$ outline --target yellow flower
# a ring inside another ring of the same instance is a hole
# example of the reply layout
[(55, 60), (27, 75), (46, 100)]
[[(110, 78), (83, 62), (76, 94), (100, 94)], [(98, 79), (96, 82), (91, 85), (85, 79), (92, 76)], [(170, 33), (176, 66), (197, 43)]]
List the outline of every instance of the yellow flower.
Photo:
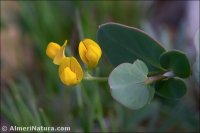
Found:
[(84, 40), (80, 42), (79, 47), (79, 53), (80, 57), (84, 63), (88, 65), (89, 68), (93, 68), (96, 67), (96, 66), (98, 63), (102, 53), (101, 49), (98, 44), (94, 41), (90, 39), (84, 39)]
[[(52, 59), (54, 64), (59, 65), (59, 76), (62, 82), (63, 83), (68, 86), (75, 85), (79, 83), (83, 78), (83, 72), (81, 67), (76, 58), (72, 57), (66, 57), (65, 54), (65, 48), (67, 44), (67, 40), (66, 40), (62, 47), (58, 44), (53, 42), (50, 42), (47, 47), (46, 52), (47, 56)], [(86, 63), (87, 64), (89, 68), (95, 68), (98, 63), (102, 53), (101, 49), (97, 43), (90, 39), (85, 39), (79, 43), (79, 54), (84, 63)]]
[(77, 84), (81, 81), (83, 77), (83, 73), (82, 69), (80, 65), (76, 59), (77, 58), (71, 57), (65, 57), (62, 61), (59, 67), (59, 75), (61, 80), (64, 84), (68, 86), (72, 85), (76, 85)]
[(53, 59), (53, 63), (57, 65), (61, 65), (60, 64), (65, 57), (65, 48), (67, 44), (67, 40), (66, 40), (62, 47), (58, 44), (53, 42), (50, 42), (47, 47), (46, 52), (47, 56), (52, 59)]
[(52, 59), (54, 59), (54, 58), (59, 50), (60, 50), (61, 46), (56, 43), (52, 42), (50, 42), (47, 47), (46, 52), (47, 56)]

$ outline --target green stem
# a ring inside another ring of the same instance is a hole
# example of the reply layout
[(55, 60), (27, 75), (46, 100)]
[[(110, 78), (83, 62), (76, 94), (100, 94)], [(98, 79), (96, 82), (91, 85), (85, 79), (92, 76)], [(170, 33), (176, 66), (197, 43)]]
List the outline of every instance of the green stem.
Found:
[(98, 122), (102, 132), (107, 132), (108, 131), (106, 125), (104, 118), (103, 111), (103, 109), (100, 96), (99, 89), (95, 89), (94, 92), (94, 102), (95, 108), (94, 109), (96, 110), (94, 110), (96, 114), (96, 118)]
[(89, 70), (86, 70), (83, 78), (84, 80), (93, 81), (104, 82), (108, 81), (108, 77), (95, 77), (90, 75)]
[(104, 82), (108, 80), (108, 78), (106, 77), (95, 77), (91, 76), (89, 77), (85, 77), (82, 79), (90, 81), (95, 81)]
[(79, 84), (76, 88), (77, 99), (78, 105), (80, 109), (83, 107), (83, 102), (82, 97), (81, 88)]

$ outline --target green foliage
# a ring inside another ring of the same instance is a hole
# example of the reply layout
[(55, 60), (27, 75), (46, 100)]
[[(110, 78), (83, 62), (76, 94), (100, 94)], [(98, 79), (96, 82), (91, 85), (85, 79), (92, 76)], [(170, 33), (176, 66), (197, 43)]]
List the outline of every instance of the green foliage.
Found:
[(160, 57), (160, 63), (162, 67), (173, 72), (178, 76), (182, 78), (186, 78), (191, 75), (191, 71), (189, 61), (184, 53), (181, 53), (183, 52), (172, 50), (174, 51), (168, 51), (163, 53)]
[(121, 64), (113, 70), (109, 77), (109, 84), (111, 89), (111, 93), (114, 99), (115, 99), (121, 103), (129, 108), (134, 109), (138, 109), (149, 103), (154, 95), (154, 88), (149, 85), (146, 85), (145, 82), (146, 78), (147, 80), (148, 69), (146, 65), (141, 61), (140, 60), (136, 60), (133, 64), (127, 63), (123, 63)]
[[(123, 106), (124, 105), (129, 108), (134, 109), (138, 109), (145, 106), (148, 102), (149, 103), (154, 96), (154, 85), (155, 85), (157, 93), (161, 96), (166, 98), (177, 99), (181, 98), (186, 92), (186, 88), (185, 84), (182, 80), (173, 78), (177, 76), (183, 78), (189, 77), (191, 73), (189, 61), (185, 54), (177, 50), (167, 51), (161, 46), (159, 42), (155, 40), (149, 35), (143, 31), (135, 28), (125, 26), (120, 24), (112, 23), (107, 23), (100, 26), (98, 32), (98, 40), (102, 48), (104, 53), (112, 64), (117, 67), (112, 71), (109, 77), (109, 84), (113, 98), (120, 102)], [(123, 62), (132, 62), (135, 61), (133, 64)], [(138, 59), (143, 61), (136, 60)]]
[(163, 70), (160, 65), (159, 60), (160, 55), (164, 52), (165, 52), (165, 49), (161, 46), (159, 42), (156, 41), (147, 34), (144, 32), (136, 28), (128, 27), (124, 25), (113, 23), (107, 23), (100, 26), (98, 32), (98, 40), (105, 54), (111, 63), (115, 66), (125, 62), (133, 62), (137, 59), (139, 59), (143, 61), (147, 64), (148, 67), (150, 72), (161, 71)]
[(156, 92), (160, 95), (164, 97), (169, 98), (177, 99), (182, 97), (186, 92), (186, 86), (184, 82), (182, 80), (174, 78), (170, 78), (170, 79), (163, 80), (156, 82), (155, 86)]
[(21, 79), (21, 83), (17, 84), (12, 82), (10, 83), (10, 87), (2, 91), (3, 94), (1, 98), (1, 107), (0, 109), (3, 114), (8, 118), (11, 123), (17, 126), (50, 126), (50, 123), (45, 114), (42, 108), (38, 109), (33, 91), (29, 83), (26, 79), (22, 78)]

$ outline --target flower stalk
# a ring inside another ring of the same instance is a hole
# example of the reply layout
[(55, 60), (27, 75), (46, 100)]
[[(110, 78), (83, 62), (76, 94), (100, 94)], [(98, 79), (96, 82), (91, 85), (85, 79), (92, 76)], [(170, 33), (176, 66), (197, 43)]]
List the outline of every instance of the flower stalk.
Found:
[(108, 81), (108, 77), (97, 77), (90, 75), (88, 71), (86, 71), (83, 78), (84, 80), (93, 81), (103, 82)]

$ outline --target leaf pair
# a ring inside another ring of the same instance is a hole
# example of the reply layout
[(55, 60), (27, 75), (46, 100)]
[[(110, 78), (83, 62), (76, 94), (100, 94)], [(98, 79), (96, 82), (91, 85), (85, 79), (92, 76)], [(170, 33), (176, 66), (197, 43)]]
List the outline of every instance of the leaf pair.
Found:
[[(177, 77), (185, 78), (190, 75), (190, 67), (189, 62), (187, 58), (184, 53), (177, 51), (167, 51), (161, 46), (159, 42), (154, 39), (144, 32), (138, 29), (118, 24), (112, 23), (101, 25), (98, 32), (98, 40), (105, 54), (111, 63), (116, 67), (110, 75), (109, 80), (109, 84), (111, 89), (111, 93), (114, 98), (121, 103), (126, 106), (133, 109), (137, 109), (142, 107), (150, 101), (154, 95), (155, 90), (152, 85), (147, 85), (143, 82), (148, 78), (147, 75), (158, 73), (162, 74), (163, 73), (169, 71), (173, 72)], [(185, 94), (186, 87), (183, 81), (179, 79), (172, 78), (170, 79), (162, 80), (155, 85), (157, 91), (161, 96), (173, 98), (179, 98)], [(133, 64), (129, 64), (133, 62)]]

